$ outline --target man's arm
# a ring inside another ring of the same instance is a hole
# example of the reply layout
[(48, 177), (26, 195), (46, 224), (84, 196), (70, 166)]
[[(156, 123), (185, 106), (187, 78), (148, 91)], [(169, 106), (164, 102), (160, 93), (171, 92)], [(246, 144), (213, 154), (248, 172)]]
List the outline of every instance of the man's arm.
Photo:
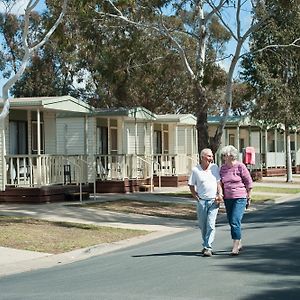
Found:
[(189, 188), (192, 195), (194, 199), (196, 199), (198, 202), (199, 198), (199, 197), (195, 190), (195, 187), (193, 185), (189, 185)]

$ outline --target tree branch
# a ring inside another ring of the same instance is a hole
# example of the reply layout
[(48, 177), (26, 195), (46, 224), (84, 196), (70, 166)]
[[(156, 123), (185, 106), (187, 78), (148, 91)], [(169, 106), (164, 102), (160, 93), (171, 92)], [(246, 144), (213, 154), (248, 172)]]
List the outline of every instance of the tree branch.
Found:
[(35, 51), (41, 47), (47, 42), (62, 20), (66, 10), (68, 0), (63, 0), (62, 10), (58, 18), (52, 27), (44, 37), (41, 41), (34, 46), (30, 48), (28, 44), (29, 22), (31, 12), (35, 8), (39, 1), (37, 0), (30, 0), (27, 5), (25, 12), (24, 30), (23, 31), (22, 39), (24, 50), (24, 54), (22, 60), (21, 65), (19, 69), (4, 85), (2, 89), (2, 96), (4, 104), (2, 111), (0, 115), (0, 120), (4, 120), (4, 118), (8, 115), (9, 111), (10, 104), (9, 97), (9, 90), (14, 83), (19, 79), (24, 72), (32, 54)]

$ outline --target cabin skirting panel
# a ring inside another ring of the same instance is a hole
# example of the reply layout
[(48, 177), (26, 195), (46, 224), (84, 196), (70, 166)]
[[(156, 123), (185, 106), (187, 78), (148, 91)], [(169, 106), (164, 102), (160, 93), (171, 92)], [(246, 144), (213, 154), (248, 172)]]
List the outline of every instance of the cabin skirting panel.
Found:
[[(80, 199), (79, 186), (75, 185), (66, 185), (62, 186), (58, 185), (52, 186), (45, 186), (38, 188), (16, 187), (7, 187), (5, 191), (0, 191), (0, 202), (23, 203), (42, 203), (51, 202), (72, 201), (76, 201)], [(83, 193), (82, 192), (83, 199), (88, 199), (90, 194), (89, 190), (90, 190), (89, 186), (84, 185), (82, 189)]]

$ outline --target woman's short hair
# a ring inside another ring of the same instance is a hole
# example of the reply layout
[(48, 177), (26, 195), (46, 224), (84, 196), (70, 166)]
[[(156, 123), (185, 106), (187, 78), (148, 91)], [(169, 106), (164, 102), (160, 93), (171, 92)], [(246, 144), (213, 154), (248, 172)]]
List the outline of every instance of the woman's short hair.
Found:
[(222, 156), (223, 155), (228, 155), (234, 158), (235, 159), (237, 159), (238, 155), (238, 151), (234, 146), (230, 145), (223, 147), (220, 152)]

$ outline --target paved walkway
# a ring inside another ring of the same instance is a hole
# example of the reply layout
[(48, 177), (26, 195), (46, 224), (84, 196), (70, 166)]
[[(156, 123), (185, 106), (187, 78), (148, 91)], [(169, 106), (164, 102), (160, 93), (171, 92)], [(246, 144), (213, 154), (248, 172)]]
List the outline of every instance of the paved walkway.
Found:
[[(153, 232), (145, 236), (137, 237), (129, 240), (121, 241), (109, 244), (103, 244), (73, 251), (57, 255), (28, 251), (0, 247), (0, 276), (7, 275), (39, 268), (44, 268), (53, 266), (59, 264), (68, 263), (86, 258), (92, 256), (108, 252), (155, 238), (197, 226), (195, 221), (167, 218), (162, 218), (132, 214), (126, 214), (93, 209), (81, 206), (79, 202), (65, 202), (63, 203), (33, 204), (0, 204), (1, 215), (27, 216), (54, 221), (64, 221), (93, 224), (123, 228), (144, 229)], [(193, 202), (192, 198), (177, 197), (166, 195), (164, 193), (188, 191), (188, 187), (182, 187), (178, 188), (156, 188), (154, 193), (114, 194), (99, 194), (94, 198), (92, 194), (90, 202), (124, 199), (134, 199), (146, 201)], [(294, 176), (294, 183), (286, 183), (284, 177), (280, 177), (264, 178), (262, 182), (256, 182), (255, 185), (259, 186), (300, 188), (300, 176)], [(290, 195), (279, 194), (275, 202), (280, 202), (300, 197), (299, 195)]]

